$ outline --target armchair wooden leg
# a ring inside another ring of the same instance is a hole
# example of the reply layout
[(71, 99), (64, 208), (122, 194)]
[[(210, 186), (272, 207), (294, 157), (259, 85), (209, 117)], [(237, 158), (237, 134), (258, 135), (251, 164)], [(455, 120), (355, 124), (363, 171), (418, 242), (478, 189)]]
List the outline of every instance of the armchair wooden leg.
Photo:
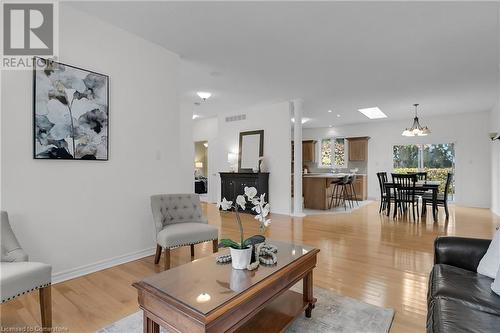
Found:
[(214, 239), (212, 242), (213, 246), (213, 253), (216, 253), (218, 250), (218, 239)]
[(190, 246), (191, 260), (193, 260), (195, 256), (194, 248), (194, 244), (191, 244)]
[(164, 265), (164, 269), (166, 270), (170, 269), (170, 250), (169, 248), (165, 248), (165, 252)]
[(39, 298), (41, 315), (42, 327), (44, 332), (50, 332), (52, 329), (52, 317), (51, 294), (51, 286), (49, 286), (39, 289)]
[(161, 246), (157, 244), (156, 252), (155, 257), (155, 264), (158, 264), (160, 260), (162, 249), (162, 247)]

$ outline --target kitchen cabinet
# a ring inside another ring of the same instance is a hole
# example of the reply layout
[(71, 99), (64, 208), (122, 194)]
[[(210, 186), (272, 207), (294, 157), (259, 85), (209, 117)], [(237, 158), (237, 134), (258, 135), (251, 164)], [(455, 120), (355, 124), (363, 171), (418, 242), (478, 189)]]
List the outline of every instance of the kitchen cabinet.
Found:
[(367, 161), (368, 157), (368, 143), (369, 137), (358, 137), (354, 138), (348, 138), (348, 149), (349, 161)]
[(355, 181), (354, 179), (353, 185), (356, 195), (356, 200), (360, 201), (365, 200), (367, 200), (367, 176), (361, 175), (357, 175)]
[(316, 151), (316, 141), (314, 140), (304, 140), (302, 143), (302, 156), (303, 162), (315, 162), (316, 158), (315, 159)]

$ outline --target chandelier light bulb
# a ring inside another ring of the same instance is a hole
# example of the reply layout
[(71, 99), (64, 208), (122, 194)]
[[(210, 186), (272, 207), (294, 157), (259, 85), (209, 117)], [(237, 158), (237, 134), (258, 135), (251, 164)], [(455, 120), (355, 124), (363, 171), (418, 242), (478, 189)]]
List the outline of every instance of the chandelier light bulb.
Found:
[(197, 92), (197, 95), (204, 101), (205, 101), (209, 98), (210, 98), (212, 94), (210, 92), (206, 92), (200, 91), (201, 92)]

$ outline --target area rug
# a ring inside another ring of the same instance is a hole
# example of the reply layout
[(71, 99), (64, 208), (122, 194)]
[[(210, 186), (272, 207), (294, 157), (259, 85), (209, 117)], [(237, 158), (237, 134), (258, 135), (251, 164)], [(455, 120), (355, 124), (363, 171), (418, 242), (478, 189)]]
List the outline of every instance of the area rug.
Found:
[[(317, 299), (316, 306), (312, 313), (312, 318), (307, 318), (303, 315), (298, 316), (285, 332), (292, 333), (304, 333), (308, 332), (315, 333), (388, 333), (394, 316), (394, 310), (375, 306), (348, 297), (342, 296), (321, 288), (315, 287), (314, 294)], [(98, 333), (141, 333), (143, 330), (143, 315), (141, 310), (98, 331)], [(167, 333), (169, 332), (161, 327), (161, 333)], [(299, 289), (294, 286), (294, 290)]]

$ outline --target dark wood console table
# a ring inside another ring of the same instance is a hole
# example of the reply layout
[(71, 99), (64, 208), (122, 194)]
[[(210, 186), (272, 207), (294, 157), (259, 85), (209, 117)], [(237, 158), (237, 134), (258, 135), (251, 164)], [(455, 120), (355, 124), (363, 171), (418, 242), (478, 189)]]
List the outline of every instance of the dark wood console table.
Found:
[[(237, 195), (244, 195), (244, 187), (255, 187), (259, 196), (265, 192), (266, 196), (265, 198), (267, 202), (270, 202), (269, 191), (269, 173), (265, 172), (255, 173), (242, 173), (220, 172), (221, 182), (221, 195), (220, 200), (224, 199), (235, 202)], [(251, 206), (245, 212), (251, 213)]]

